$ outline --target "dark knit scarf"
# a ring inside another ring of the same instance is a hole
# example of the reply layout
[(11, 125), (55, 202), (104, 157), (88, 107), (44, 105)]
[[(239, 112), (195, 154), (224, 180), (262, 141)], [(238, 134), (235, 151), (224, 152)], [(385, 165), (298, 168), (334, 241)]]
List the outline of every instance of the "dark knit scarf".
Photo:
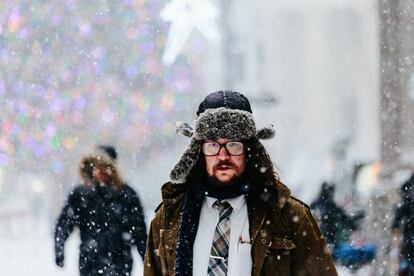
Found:
[(193, 260), (192, 262), (193, 254), (193, 246), (195, 239), (198, 227), (201, 208), (203, 199), (203, 195), (201, 189), (200, 190), (197, 184), (190, 187), (183, 204), (183, 212), (176, 250), (175, 272), (175, 276), (191, 276), (192, 272)]
[(193, 271), (193, 247), (198, 228), (201, 208), (205, 194), (206, 195), (220, 199), (232, 198), (244, 194), (248, 194), (250, 186), (246, 180), (243, 178), (233, 184), (233, 188), (223, 190), (215, 188), (206, 181), (202, 184), (198, 183), (190, 186), (183, 204), (183, 212), (176, 250), (175, 276), (191, 276)]

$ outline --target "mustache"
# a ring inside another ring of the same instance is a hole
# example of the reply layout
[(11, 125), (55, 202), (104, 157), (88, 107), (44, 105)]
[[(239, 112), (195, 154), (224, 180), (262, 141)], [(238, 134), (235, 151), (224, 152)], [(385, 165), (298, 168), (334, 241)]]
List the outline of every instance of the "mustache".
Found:
[(216, 169), (223, 166), (228, 167), (232, 167), (230, 168), (236, 167), (232, 162), (228, 161), (223, 161), (219, 163), (214, 166), (213, 169)]

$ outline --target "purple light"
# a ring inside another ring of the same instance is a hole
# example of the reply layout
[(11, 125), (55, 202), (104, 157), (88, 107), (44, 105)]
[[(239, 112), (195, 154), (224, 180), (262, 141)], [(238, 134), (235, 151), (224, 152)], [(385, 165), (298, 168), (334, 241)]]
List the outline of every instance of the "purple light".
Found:
[(50, 106), (50, 111), (54, 113), (58, 113), (58, 112), (62, 111), (63, 107), (63, 103), (61, 99), (58, 98), (54, 100), (53, 101)]
[(17, 94), (21, 94), (24, 93), (25, 89), (23, 83), (19, 81), (19, 82), (14, 83), (13, 86), (13, 92)]
[(58, 161), (56, 161), (52, 164), (52, 168), (53, 172), (59, 174), (63, 173), (64, 169), (63, 165)]
[(128, 68), (127, 66), (126, 72), (126, 76), (131, 79), (135, 78), (138, 74), (138, 69), (134, 66), (129, 66)]
[(99, 76), (99, 75), (103, 75), (104, 71), (104, 66), (100, 63), (96, 62), (98, 63), (94, 64), (94, 73)]
[(55, 126), (52, 124), (48, 124), (48, 125), (45, 130), (46, 135), (49, 137), (51, 137), (55, 135), (56, 133), (56, 126)]
[(90, 22), (83, 22), (79, 24), (79, 34), (84, 37), (89, 36), (92, 31), (92, 26), (88, 23)]
[(20, 39), (25, 40), (30, 36), (30, 32), (27, 28), (23, 28), (20, 32), (19, 30), (18, 36)]
[(2, 95), (6, 94), (6, 90), (4, 81), (0, 80), (0, 95)]
[(27, 115), (28, 111), (28, 107), (27, 103), (21, 101), (17, 104), (19, 104), (18, 107), (19, 113), (23, 113), (23, 114)]
[(34, 149), (36, 145), (36, 141), (31, 137), (29, 136), (28, 138), (27, 136), (24, 142), (25, 146), (28, 148), (33, 150)]
[(41, 147), (38, 145), (36, 145), (34, 149), (33, 148), (34, 153), (37, 158), (42, 157), (44, 155), (44, 151), (43, 151), (42, 147)]
[(144, 54), (149, 54), (153, 53), (155, 48), (153, 43), (151, 41), (147, 41), (142, 44), (141, 49)]
[(46, 90), (42, 85), (37, 84), (33, 86), (32, 85), (32, 90), (33, 90), (35, 95), (41, 97), (45, 96)]
[(8, 20), (14, 22), (18, 20), (20, 16), (20, 11), (18, 7), (14, 7), (8, 19), (10, 19)]
[(55, 26), (59, 25), (62, 19), (62, 16), (59, 14), (54, 14), (53, 16), (52, 14), (51, 21), (52, 25)]
[(152, 28), (151, 27), (149, 24), (143, 24), (138, 27), (138, 32), (140, 36), (147, 36), (150, 32)]
[(21, 130), (18, 124), (16, 123), (15, 122), (12, 126), (11, 132), (9, 133), (13, 134), (17, 134), (15, 135), (19, 134), (20, 130)]
[(4, 166), (9, 164), (9, 158), (6, 154), (0, 153), (0, 165), (3, 165)]
[(84, 97), (82, 96), (81, 96), (76, 100), (75, 107), (75, 108), (79, 110), (80, 109), (81, 109), (85, 108), (86, 104), (86, 101)]
[(7, 47), (3, 47), (5, 48), (0, 49), (0, 57), (3, 59), (8, 58), (8, 57), (10, 53), (9, 54), (9, 49)]

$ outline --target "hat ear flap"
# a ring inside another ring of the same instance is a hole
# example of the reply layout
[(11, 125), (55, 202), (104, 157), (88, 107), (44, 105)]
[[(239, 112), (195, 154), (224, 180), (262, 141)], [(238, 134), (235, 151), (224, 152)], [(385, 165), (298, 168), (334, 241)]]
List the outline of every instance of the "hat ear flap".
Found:
[(275, 135), (275, 130), (273, 126), (273, 125), (268, 126), (270, 127), (265, 127), (258, 130), (256, 136), (260, 139), (270, 139), (274, 137)]
[(193, 136), (194, 131), (192, 127), (188, 124), (184, 122), (180, 121), (179, 120), (176, 124), (176, 132), (190, 138)]
[(189, 146), (180, 159), (173, 169), (170, 173), (170, 178), (172, 183), (177, 184), (185, 183), (191, 171), (197, 162), (199, 158), (200, 154), (201, 146), (200, 142), (193, 138), (191, 141)]

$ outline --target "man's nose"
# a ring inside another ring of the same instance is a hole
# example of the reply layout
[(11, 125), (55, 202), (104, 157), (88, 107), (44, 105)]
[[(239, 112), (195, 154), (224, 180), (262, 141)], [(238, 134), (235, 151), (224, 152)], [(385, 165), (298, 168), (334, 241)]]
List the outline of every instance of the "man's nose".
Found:
[(226, 160), (230, 158), (230, 156), (225, 147), (222, 147), (219, 152), (218, 155), (218, 159), (221, 160)]

